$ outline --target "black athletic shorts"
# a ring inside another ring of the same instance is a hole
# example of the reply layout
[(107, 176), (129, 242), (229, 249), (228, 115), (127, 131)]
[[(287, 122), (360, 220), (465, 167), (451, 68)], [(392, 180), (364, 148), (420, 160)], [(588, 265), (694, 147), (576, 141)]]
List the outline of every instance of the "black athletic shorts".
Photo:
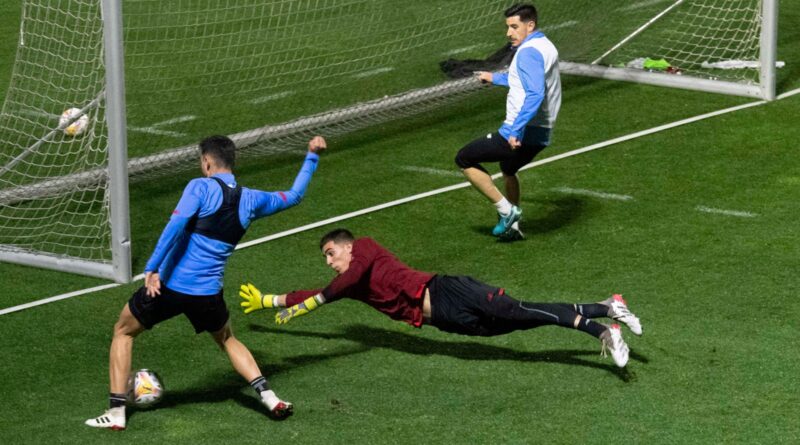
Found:
[(505, 295), (504, 289), (489, 285), (476, 280), (468, 276), (456, 276), (436, 275), (428, 284), (431, 306), (431, 325), (443, 331), (465, 335), (484, 336), (500, 335), (512, 331), (503, 323), (498, 321), (497, 314), (507, 308), (497, 306), (507, 304), (510, 298), (498, 298)]
[(134, 316), (145, 328), (150, 329), (156, 324), (180, 314), (185, 314), (195, 329), (196, 333), (200, 333), (204, 331), (215, 332), (223, 328), (229, 319), (229, 313), (225, 304), (222, 289), (218, 294), (205, 296), (189, 295), (172, 290), (161, 284), (161, 294), (155, 297), (151, 297), (146, 294), (146, 287), (141, 287), (133, 294), (128, 303), (131, 311)]
[(492, 133), (471, 142), (462, 148), (456, 156), (455, 161), (458, 166), (463, 169), (473, 167), (486, 171), (480, 164), (486, 162), (499, 162), (501, 170), (505, 176), (514, 176), (518, 170), (533, 160), (536, 155), (550, 144), (550, 129), (541, 127), (527, 127), (519, 148), (514, 150), (503, 136), (498, 133)]

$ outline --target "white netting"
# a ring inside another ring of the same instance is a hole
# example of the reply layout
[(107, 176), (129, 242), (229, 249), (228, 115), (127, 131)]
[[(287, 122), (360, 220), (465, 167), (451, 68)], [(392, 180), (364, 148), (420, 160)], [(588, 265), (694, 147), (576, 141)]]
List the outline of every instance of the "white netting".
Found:
[[(102, 167), (106, 164), (107, 139), (101, 98), (104, 82), (102, 55), (102, 27), (99, 6), (95, 0), (56, 2), (45, 0), (30, 0), (23, 4), (23, 20), (12, 80), (0, 116), (0, 135), (2, 142), (0, 153), (0, 191), (26, 185), (35, 185), (44, 180)], [(12, 205), (0, 204), (0, 243), (3, 247), (46, 252), (104, 262), (110, 261), (108, 211), (105, 204), (106, 182), (73, 183), (61, 187), (58, 193)], [(85, 109), (89, 117), (89, 124), (84, 133), (76, 137), (67, 136), (59, 126), (59, 117), (64, 110), (72, 107)]]
[[(438, 64), (447, 50), (482, 43), (486, 53), (504, 44), (501, 13), (505, 2), (496, 0), (464, 1), (444, 0), (401, 2), (385, 0), (321, 0), (285, 1), (237, 0), (165, 2), (150, 0), (126, 2), (126, 29), (128, 104), (131, 155), (138, 156), (161, 152), (165, 148), (192, 144), (208, 132), (235, 134), (268, 125), (273, 125), (442, 82)], [(300, 141), (307, 135), (298, 132), (294, 140)], [(375, 121), (375, 116), (363, 116), (364, 121)]]
[[(605, 64), (627, 64), (638, 58), (647, 57), (666, 60), (685, 75), (736, 82), (757, 83), (759, 79), (759, 70), (750, 68), (722, 69), (725, 65), (736, 66), (725, 62), (736, 61), (758, 63), (760, 51), (761, 15), (761, 2), (757, 0), (685, 0), (619, 49), (604, 59)], [(677, 2), (669, 1), (651, 2), (663, 9)]]
[[(129, 168), (132, 178), (155, 177), (196, 165), (195, 143), (209, 134), (231, 134), (245, 154), (258, 155), (296, 149), (315, 133), (334, 135), (429, 110), (481, 88), (472, 79), (447, 81), (438, 64), (447, 57), (483, 58), (505, 44), (503, 9), (511, 4), (506, 0), (152, 0), (124, 0), (123, 6)], [(110, 259), (105, 167), (107, 142), (103, 98), (102, 28), (99, 0), (25, 0), (15, 72), (0, 118), (0, 249), (25, 249), (100, 261)], [(617, 66), (642, 58), (665, 59), (685, 75), (748, 83), (758, 81), (758, 70), (705, 68), (703, 64), (737, 60), (758, 60), (760, 24), (760, 0), (536, 0), (541, 27), (559, 49), (562, 60), (588, 64), (603, 56), (600, 63)], [(58, 115), (68, 107), (86, 108), (91, 118), (86, 134), (67, 138), (58, 127)]]

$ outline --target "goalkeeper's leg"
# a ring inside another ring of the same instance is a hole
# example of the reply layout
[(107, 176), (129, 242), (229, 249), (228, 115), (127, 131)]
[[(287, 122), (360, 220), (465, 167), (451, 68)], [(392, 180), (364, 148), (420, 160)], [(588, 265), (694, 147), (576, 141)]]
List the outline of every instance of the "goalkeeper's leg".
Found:
[(266, 379), (262, 374), (254, 358), (246, 346), (234, 337), (229, 322), (221, 329), (211, 334), (216, 342), (227, 354), (236, 371), (249, 382), (260, 398), (262, 402), (268, 409), (271, 416), (280, 419), (287, 417), (292, 414), (293, 406), (290, 402), (283, 401), (271, 390)]

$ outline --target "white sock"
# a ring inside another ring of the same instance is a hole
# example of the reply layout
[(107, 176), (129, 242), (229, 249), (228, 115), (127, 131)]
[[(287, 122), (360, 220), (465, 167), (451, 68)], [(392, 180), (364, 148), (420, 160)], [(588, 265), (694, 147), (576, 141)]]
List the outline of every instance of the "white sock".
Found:
[(498, 212), (499, 213), (504, 216), (509, 214), (511, 212), (512, 204), (504, 197), (499, 201), (494, 204)]
[(270, 410), (273, 410), (277, 404), (281, 402), (281, 401), (276, 395), (273, 390), (267, 390), (260, 393), (262, 399), (267, 405)]

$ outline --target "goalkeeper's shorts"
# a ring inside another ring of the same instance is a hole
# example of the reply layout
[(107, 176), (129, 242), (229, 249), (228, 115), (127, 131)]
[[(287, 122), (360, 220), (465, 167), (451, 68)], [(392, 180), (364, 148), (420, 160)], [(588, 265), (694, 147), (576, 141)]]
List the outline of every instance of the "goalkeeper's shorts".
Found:
[(223, 328), (229, 319), (229, 313), (225, 304), (222, 290), (217, 294), (213, 295), (201, 296), (184, 294), (170, 289), (162, 284), (161, 289), (161, 294), (155, 297), (151, 297), (146, 294), (146, 287), (141, 287), (133, 294), (128, 303), (131, 311), (134, 316), (145, 328), (150, 329), (156, 324), (181, 314), (186, 315), (197, 333), (207, 331), (213, 333)]
[(499, 330), (493, 325), (494, 297), (504, 294), (504, 289), (481, 282), (469, 276), (457, 276), (437, 275), (427, 284), (430, 295), (432, 315), (430, 324), (443, 331), (465, 335), (478, 336), (489, 336), (503, 334), (509, 331), (503, 327)]

